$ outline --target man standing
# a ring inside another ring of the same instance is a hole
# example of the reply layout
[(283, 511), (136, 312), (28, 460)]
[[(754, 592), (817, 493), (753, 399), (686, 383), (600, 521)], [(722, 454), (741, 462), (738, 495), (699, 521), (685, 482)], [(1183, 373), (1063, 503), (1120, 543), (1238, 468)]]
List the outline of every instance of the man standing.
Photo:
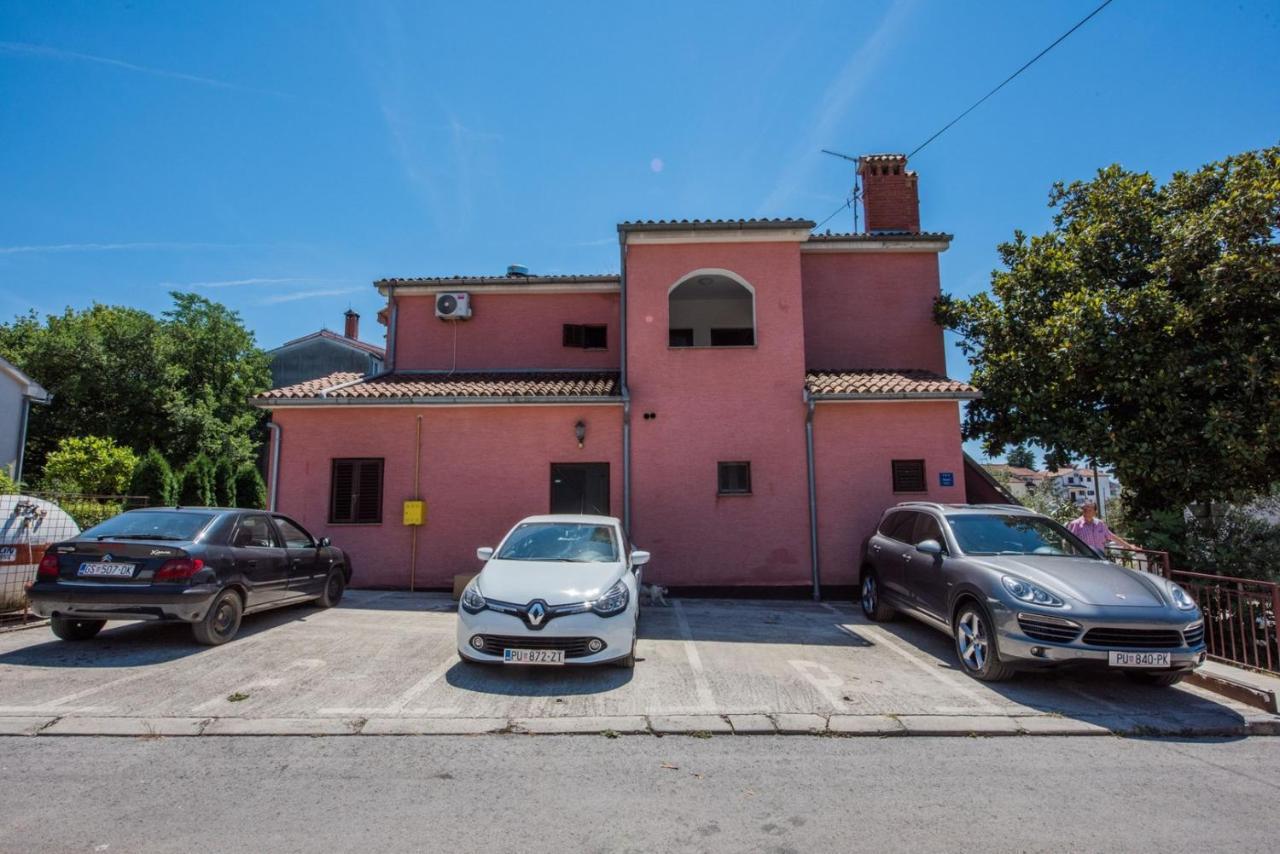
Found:
[(1066, 528), (1080, 539), (1087, 545), (1101, 553), (1105, 552), (1108, 543), (1113, 542), (1124, 548), (1131, 549), (1138, 548), (1110, 530), (1107, 524), (1096, 516), (1097, 508), (1095, 502), (1089, 501), (1081, 506), (1082, 515), (1066, 524)]

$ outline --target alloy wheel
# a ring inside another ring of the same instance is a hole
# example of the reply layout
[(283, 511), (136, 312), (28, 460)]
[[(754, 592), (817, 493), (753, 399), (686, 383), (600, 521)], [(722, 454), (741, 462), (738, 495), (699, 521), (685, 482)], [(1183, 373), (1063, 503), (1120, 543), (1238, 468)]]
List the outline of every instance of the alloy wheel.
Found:
[(984, 619), (974, 610), (968, 610), (962, 616), (956, 628), (960, 657), (965, 666), (972, 670), (982, 671), (986, 663), (989, 650), (989, 641)]
[(868, 614), (872, 613), (876, 610), (878, 594), (874, 576), (869, 574), (863, 579), (862, 586), (861, 603), (864, 611)]

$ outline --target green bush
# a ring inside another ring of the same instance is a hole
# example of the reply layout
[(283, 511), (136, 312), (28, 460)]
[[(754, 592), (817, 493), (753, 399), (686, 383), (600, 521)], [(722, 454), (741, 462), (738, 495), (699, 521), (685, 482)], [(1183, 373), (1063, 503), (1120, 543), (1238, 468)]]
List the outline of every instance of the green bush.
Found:
[(1271, 581), (1280, 581), (1280, 526), (1267, 520), (1263, 514), (1268, 508), (1256, 505), (1251, 508), (1229, 505), (1219, 511), (1215, 504), (1215, 512), (1206, 518), (1197, 518), (1187, 527), (1186, 556), (1189, 568), (1195, 571)]
[(20, 485), (5, 471), (0, 468), (0, 495), (15, 494), (21, 492)]
[(265, 484), (256, 466), (247, 463), (236, 472), (234, 506), (247, 509), (264, 509), (267, 504), (267, 493)]
[(48, 455), (42, 472), (43, 488), (50, 491), (111, 495), (124, 494), (139, 459), (133, 451), (119, 445), (112, 439), (94, 436), (64, 438), (58, 444), (57, 449)]
[(156, 448), (152, 448), (142, 459), (134, 470), (129, 487), (129, 495), (146, 497), (152, 506), (170, 505), (176, 503), (177, 479), (168, 463)]
[(55, 496), (49, 496), (69, 515), (73, 518), (81, 530), (85, 530), (119, 514), (125, 510), (124, 502), (102, 501), (81, 497), (59, 498)]
[(215, 481), (216, 501), (219, 506), (228, 507), (234, 507), (236, 502), (235, 485), (237, 471), (235, 465), (230, 458), (224, 456), (217, 462), (215, 470)]
[(216, 485), (216, 475), (213, 463), (203, 454), (198, 454), (183, 470), (179, 485), (179, 494), (177, 503), (184, 506), (213, 506), (217, 504)]

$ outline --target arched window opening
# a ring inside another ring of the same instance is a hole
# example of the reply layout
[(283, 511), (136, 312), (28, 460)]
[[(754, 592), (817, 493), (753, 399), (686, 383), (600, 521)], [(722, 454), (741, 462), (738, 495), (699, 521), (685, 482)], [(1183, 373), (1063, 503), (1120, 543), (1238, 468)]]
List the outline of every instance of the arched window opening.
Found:
[(726, 275), (717, 273), (699, 273), (691, 276), (672, 288), (669, 294), (669, 347), (714, 347), (755, 346), (754, 294), (746, 285)]

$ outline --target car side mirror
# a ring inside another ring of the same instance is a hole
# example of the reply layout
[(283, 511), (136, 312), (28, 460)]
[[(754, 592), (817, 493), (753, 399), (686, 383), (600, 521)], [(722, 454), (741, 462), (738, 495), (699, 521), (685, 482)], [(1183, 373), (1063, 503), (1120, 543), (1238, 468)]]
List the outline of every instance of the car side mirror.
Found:
[(494, 553), (494, 549), (491, 547), (479, 547), (476, 553), (478, 559), (482, 561), (487, 561), (491, 559)]
[(329, 537), (325, 536), (320, 538), (318, 542), (318, 548), (326, 548), (331, 545), (331, 541)]
[(926, 539), (916, 544), (916, 549), (921, 553), (940, 557), (943, 553), (943, 547), (937, 540), (931, 539)]
[(641, 566), (649, 562), (651, 558), (650, 552), (642, 550), (633, 550), (631, 553), (631, 561), (634, 566)]

